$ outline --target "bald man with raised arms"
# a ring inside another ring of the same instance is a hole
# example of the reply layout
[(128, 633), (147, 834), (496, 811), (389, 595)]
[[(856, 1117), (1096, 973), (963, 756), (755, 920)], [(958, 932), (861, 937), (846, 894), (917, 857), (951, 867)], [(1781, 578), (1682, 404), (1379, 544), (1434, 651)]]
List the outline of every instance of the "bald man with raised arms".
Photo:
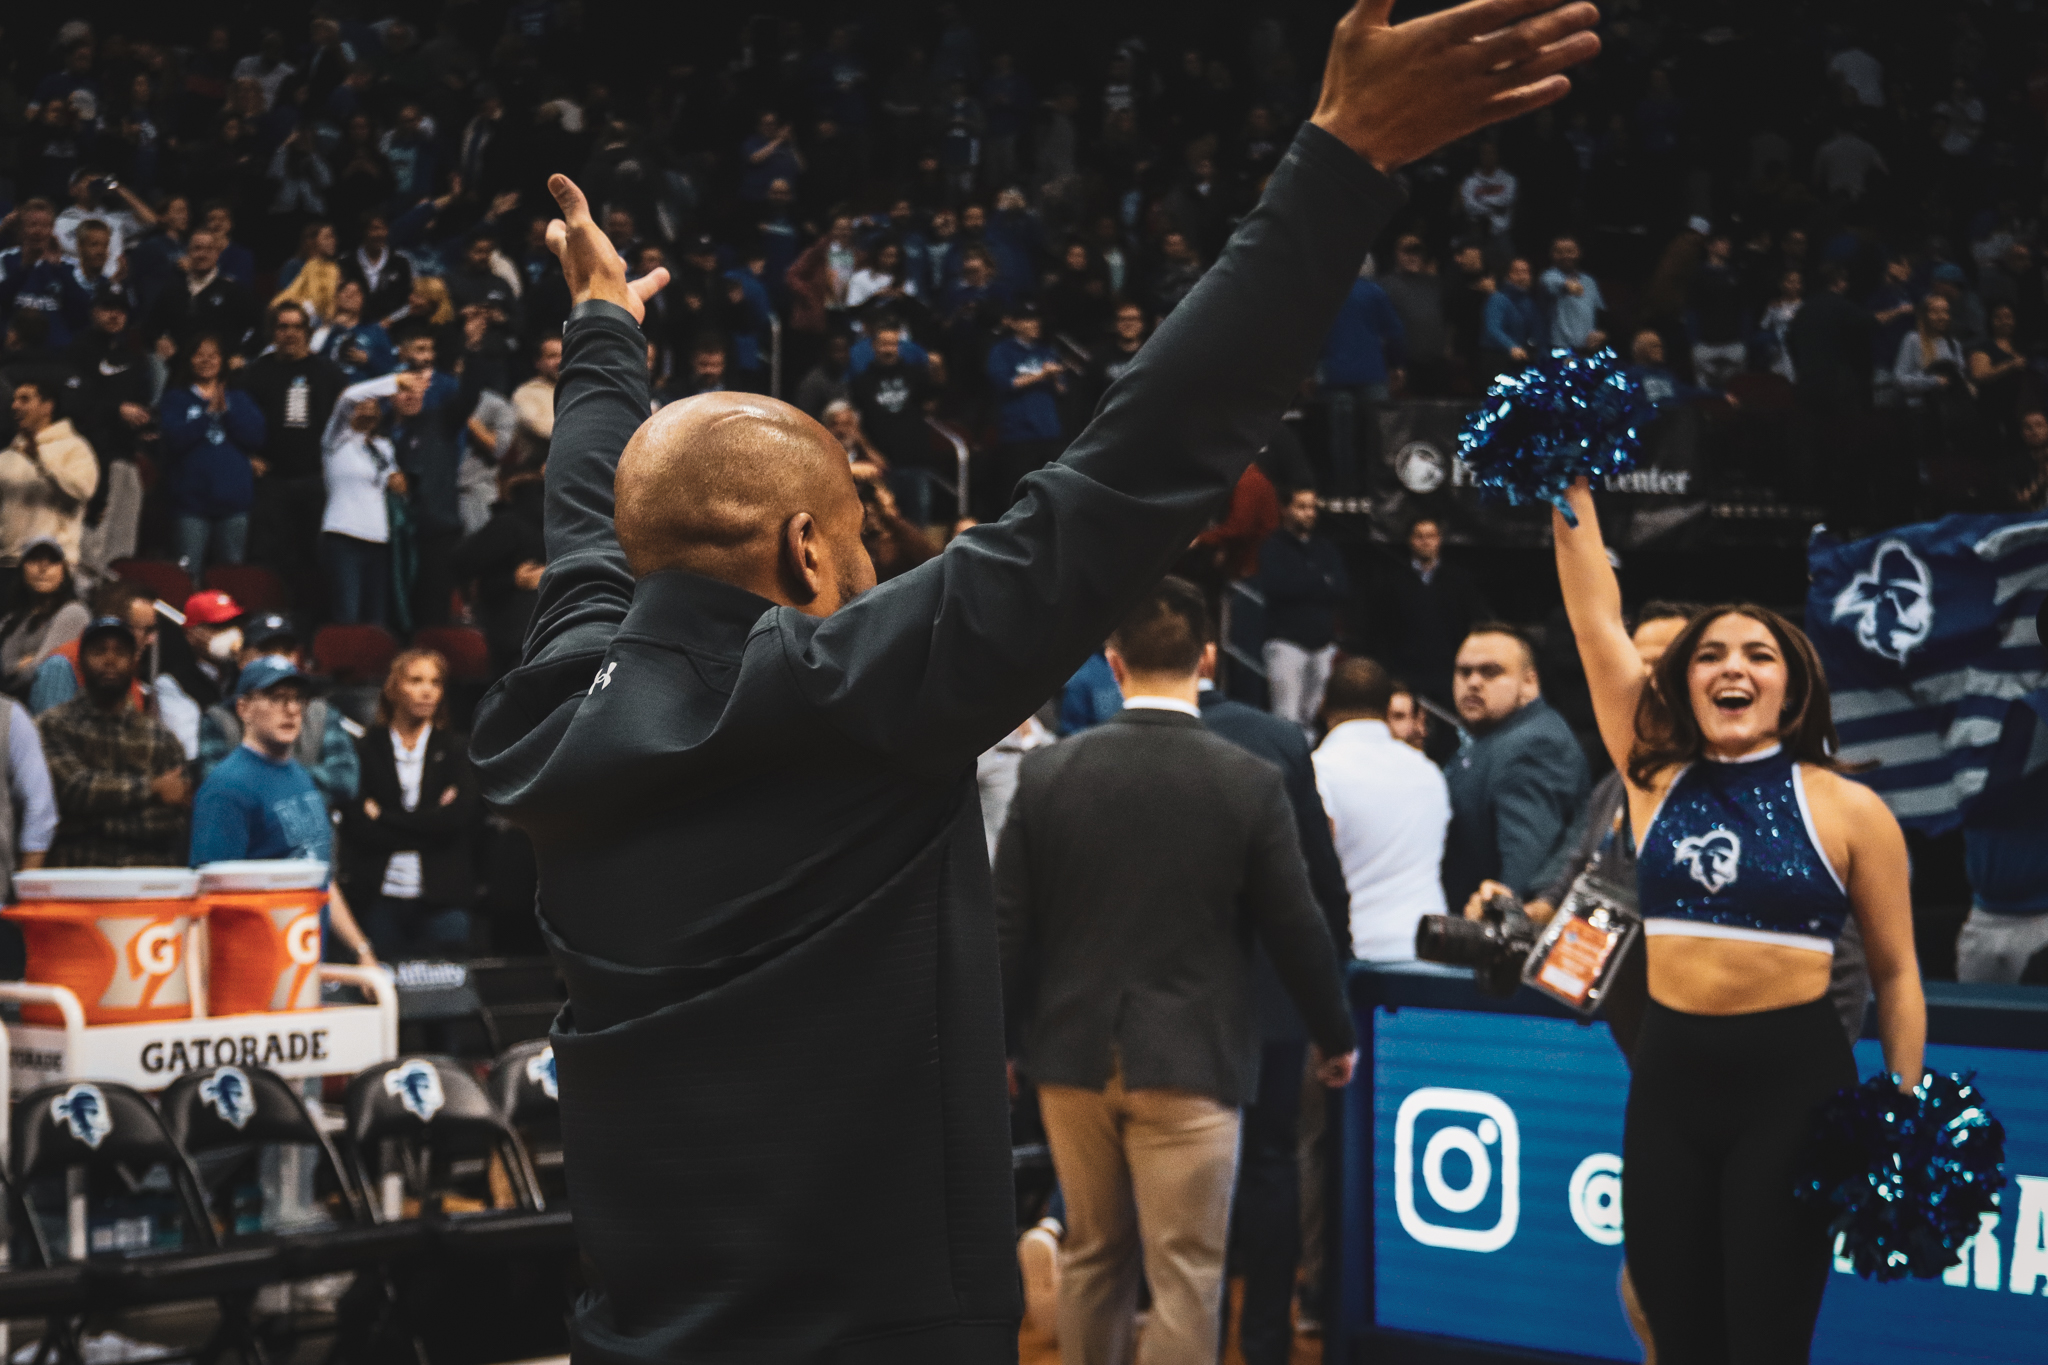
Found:
[(1319, 106), (1217, 264), (1141, 353), (1062, 460), (1027, 476), (1009, 513), (879, 589), (861, 541), (862, 509), (838, 442), (799, 410), (761, 396), (716, 393), (648, 412), (641, 316), (665, 271), (632, 282), (578, 190), (560, 175), (550, 182), (564, 215), (548, 232), (576, 302), (565, 333), (545, 509), (549, 565), (521, 662), (479, 709), (473, 752), (487, 798), (532, 836), (540, 866), (539, 916), (571, 997), (553, 1032), (576, 1230), (594, 1281), (573, 1323), (577, 1361), (972, 1365), (1014, 1361), (1019, 1317), (997, 944), (974, 761), (1057, 689), (1219, 508), (1306, 374), (1371, 242), (1401, 201), (1388, 172), (1460, 136), (1561, 97), (1565, 69), (1596, 52), (1591, 4), (1482, 0), (1390, 28), (1390, 0), (1365, 0), (1337, 25)]

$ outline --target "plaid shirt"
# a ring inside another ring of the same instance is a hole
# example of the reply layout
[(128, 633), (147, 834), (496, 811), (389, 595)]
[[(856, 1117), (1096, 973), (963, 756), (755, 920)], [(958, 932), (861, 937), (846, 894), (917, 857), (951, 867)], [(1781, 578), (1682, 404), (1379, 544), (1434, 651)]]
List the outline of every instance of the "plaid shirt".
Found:
[(185, 866), (189, 844), (187, 809), (166, 805), (154, 796), (149, 785), (162, 774), (184, 766), (187, 759), (178, 740), (160, 721), (124, 705), (112, 712), (100, 710), (87, 695), (81, 695), (40, 715), (37, 722), (59, 810), (59, 829), (47, 856), (49, 866)]

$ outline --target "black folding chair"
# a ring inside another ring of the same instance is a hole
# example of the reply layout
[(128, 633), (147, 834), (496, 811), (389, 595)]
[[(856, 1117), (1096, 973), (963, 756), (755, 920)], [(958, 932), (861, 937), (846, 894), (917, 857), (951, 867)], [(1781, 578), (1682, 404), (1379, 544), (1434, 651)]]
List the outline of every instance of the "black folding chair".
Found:
[[(164, 1092), (161, 1103), (165, 1126), (191, 1159), (219, 1239), (228, 1246), (273, 1245), (280, 1256), (285, 1280), (345, 1271), (368, 1271), (366, 1311), (375, 1322), (383, 1322), (393, 1302), (386, 1267), (425, 1248), (424, 1228), (418, 1223), (379, 1224), (330, 1140), (291, 1081), (261, 1067), (228, 1065), (185, 1074)], [(309, 1155), (314, 1163), (312, 1193), (316, 1205), (297, 1227), (273, 1217), (270, 1229), (239, 1227), (245, 1219), (235, 1205), (239, 1193), (261, 1185), (261, 1164), (265, 1150), (287, 1150)], [(222, 1296), (223, 1329), (259, 1351), (251, 1313), (254, 1291)]]
[[(87, 1305), (86, 1271), (83, 1262), (48, 1263), (43, 1255), (44, 1243), (31, 1235), (15, 1237), (9, 1266), (0, 1273), (0, 1319), (42, 1318), (46, 1325), (33, 1365), (44, 1365), (52, 1359), (72, 1365), (79, 1360), (78, 1325)], [(26, 1230), (29, 1220), (24, 1208), (15, 1197), (12, 1181), (0, 1181), (11, 1223), (18, 1230)]]
[(402, 1312), (438, 1359), (443, 1347), (480, 1359), (541, 1355), (567, 1348), (565, 1324), (572, 1265), (561, 1265), (559, 1253), (574, 1240), (567, 1209), (548, 1210), (525, 1146), (466, 1065), (444, 1056), (409, 1056), (369, 1069), (351, 1080), (346, 1097), (347, 1153), (380, 1221), (403, 1216), (408, 1195), (429, 1231), (437, 1254), (409, 1267), (398, 1289)]
[[(214, 1297), (224, 1304), (283, 1277), (283, 1262), (275, 1245), (220, 1246), (192, 1163), (145, 1096), (129, 1087), (110, 1082), (69, 1082), (43, 1087), (23, 1097), (12, 1110), (12, 1178), (17, 1231), (25, 1234), (42, 1266), (80, 1260), (75, 1232), (95, 1202), (130, 1215), (113, 1221), (102, 1246), (84, 1246), (85, 1302), (93, 1310)], [(262, 1365), (243, 1319), (224, 1312), (220, 1325), (194, 1357), (208, 1363), (231, 1349)], [(77, 1359), (77, 1315), (62, 1323), (52, 1322), (55, 1352), (64, 1360)], [(52, 1226), (66, 1229), (66, 1258), (53, 1252)], [(176, 1245), (157, 1231), (162, 1216), (168, 1216)], [(55, 1202), (42, 1197), (53, 1182), (59, 1187)]]
[(525, 1145), (548, 1204), (566, 1209), (567, 1194), (563, 1168), (559, 1103), (553, 1045), (545, 1038), (519, 1043), (500, 1054), (489, 1073), (488, 1088), (499, 1112)]
[[(411, 1056), (370, 1068), (351, 1079), (345, 1101), (350, 1154), (361, 1188), (370, 1195), (379, 1221), (391, 1221), (395, 1213), (387, 1204), (389, 1180), (418, 1200), (420, 1216), (432, 1219), (438, 1246), (503, 1252), (553, 1242), (567, 1215), (550, 1216), (526, 1147), (467, 1067), (445, 1056)], [(463, 1204), (483, 1206), (464, 1211)]]

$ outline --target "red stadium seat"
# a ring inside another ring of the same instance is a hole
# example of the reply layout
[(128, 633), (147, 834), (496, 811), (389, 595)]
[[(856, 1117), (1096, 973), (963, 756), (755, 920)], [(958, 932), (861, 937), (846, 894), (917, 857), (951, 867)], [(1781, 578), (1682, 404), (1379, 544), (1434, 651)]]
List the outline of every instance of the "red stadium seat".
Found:
[(486, 640), (482, 632), (472, 627), (447, 626), (443, 627), (422, 627), (414, 633), (412, 643), (415, 648), (432, 649), (442, 654), (448, 660), (451, 683), (484, 682), (489, 678), (490, 658)]
[(206, 588), (227, 593), (247, 612), (258, 613), (289, 611), (293, 605), (290, 590), (282, 579), (272, 570), (258, 565), (218, 565), (206, 570), (204, 580)]
[(107, 568), (115, 578), (136, 584), (180, 611), (195, 589), (191, 578), (179, 564), (168, 561), (126, 559), (114, 561)]
[(400, 647), (395, 638), (381, 626), (366, 624), (324, 626), (316, 634), (313, 641), (313, 657), (318, 670), (340, 684), (381, 684)]

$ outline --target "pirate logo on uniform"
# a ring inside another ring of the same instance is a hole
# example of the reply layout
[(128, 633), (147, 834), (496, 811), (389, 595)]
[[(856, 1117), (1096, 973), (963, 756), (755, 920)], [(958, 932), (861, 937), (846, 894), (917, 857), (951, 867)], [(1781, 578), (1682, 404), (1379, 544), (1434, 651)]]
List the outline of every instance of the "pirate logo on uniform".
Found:
[(1741, 845), (1739, 838), (1733, 831), (1717, 827), (1704, 834), (1682, 838), (1674, 845), (1674, 862), (1689, 865), (1690, 875), (1710, 893), (1717, 893), (1737, 879)]

